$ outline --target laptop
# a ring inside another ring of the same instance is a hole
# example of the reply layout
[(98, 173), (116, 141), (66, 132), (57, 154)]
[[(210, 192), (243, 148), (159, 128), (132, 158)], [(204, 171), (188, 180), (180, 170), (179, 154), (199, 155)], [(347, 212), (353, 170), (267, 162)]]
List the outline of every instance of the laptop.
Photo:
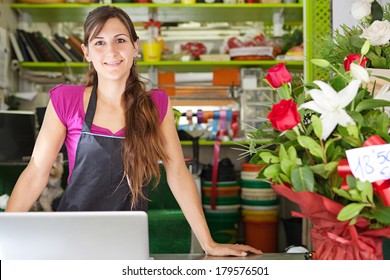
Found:
[(150, 259), (149, 252), (148, 219), (146, 212), (138, 211), (112, 211), (110, 212), (28, 212), (18, 213), (4, 212), (0, 213), (0, 259), (7, 260), (123, 260), (135, 259), (139, 260)]

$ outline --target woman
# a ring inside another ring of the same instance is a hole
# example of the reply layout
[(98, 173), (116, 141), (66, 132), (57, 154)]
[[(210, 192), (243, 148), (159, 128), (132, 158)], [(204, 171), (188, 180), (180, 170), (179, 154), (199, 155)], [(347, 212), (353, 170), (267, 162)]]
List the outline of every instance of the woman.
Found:
[(213, 241), (206, 223), (194, 179), (185, 164), (180, 143), (177, 134), (171, 104), (164, 90), (155, 90), (146, 93), (144, 84), (139, 80), (134, 61), (138, 55), (139, 40), (132, 22), (128, 15), (118, 7), (102, 6), (90, 12), (84, 24), (84, 38), (82, 49), (90, 68), (87, 74), (85, 86), (67, 85), (60, 85), (50, 90), (50, 99), (30, 162), (18, 180), (9, 201), (6, 211), (28, 211), (39, 196), (46, 185), (51, 167), (64, 141), (67, 147), (69, 163), (69, 182), (57, 211), (98, 211), (147, 210), (146, 188), (152, 181), (157, 182), (160, 178), (158, 160), (162, 161), (166, 171), (168, 183), (184, 214), (206, 254), (218, 256), (230, 255), (245, 256), (248, 252), (258, 254), (262, 252), (247, 245), (218, 244)]

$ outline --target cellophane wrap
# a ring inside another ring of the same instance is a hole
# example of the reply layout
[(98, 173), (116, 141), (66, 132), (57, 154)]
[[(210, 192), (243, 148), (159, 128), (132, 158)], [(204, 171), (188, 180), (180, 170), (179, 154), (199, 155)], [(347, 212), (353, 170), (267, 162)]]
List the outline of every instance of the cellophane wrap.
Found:
[(349, 225), (349, 221), (341, 221), (337, 220), (337, 215), (344, 206), (336, 202), (316, 193), (307, 191), (297, 192), (284, 185), (272, 185), (273, 189), (280, 195), (295, 203), (300, 207), (301, 213), (296, 212), (292, 212), (293, 217), (300, 217), (309, 219), (313, 223), (313, 227), (310, 232), (316, 259), (325, 260), (376, 260), (383, 259), (383, 253), (382, 249), (383, 241), (382, 237), (390, 238), (390, 227), (378, 229), (369, 229), (370, 222), (360, 216), (354, 225)]

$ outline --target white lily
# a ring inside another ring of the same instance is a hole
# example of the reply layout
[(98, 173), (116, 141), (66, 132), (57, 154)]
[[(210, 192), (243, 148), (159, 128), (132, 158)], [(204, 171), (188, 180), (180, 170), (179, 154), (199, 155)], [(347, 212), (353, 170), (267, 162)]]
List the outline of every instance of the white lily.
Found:
[[(382, 86), (379, 92), (375, 95), (374, 99), (380, 99), (388, 101), (390, 101), (390, 83), (387, 84)], [(390, 118), (390, 107), (384, 107), (385, 111)]]
[(355, 63), (351, 63), (350, 67), (350, 71), (353, 78), (353, 79), (360, 80), (363, 84), (367, 84), (371, 81), (370, 80), (369, 74), (365, 68)]
[(342, 126), (346, 127), (348, 123), (355, 124), (353, 120), (344, 109), (355, 97), (361, 84), (361, 80), (354, 80), (338, 93), (327, 83), (320, 81), (313, 81), (321, 89), (313, 89), (308, 91), (313, 100), (305, 103), (299, 107), (309, 109), (321, 114), (320, 118), (322, 125), (322, 132), (321, 139), (326, 140), (336, 127), (338, 124)]

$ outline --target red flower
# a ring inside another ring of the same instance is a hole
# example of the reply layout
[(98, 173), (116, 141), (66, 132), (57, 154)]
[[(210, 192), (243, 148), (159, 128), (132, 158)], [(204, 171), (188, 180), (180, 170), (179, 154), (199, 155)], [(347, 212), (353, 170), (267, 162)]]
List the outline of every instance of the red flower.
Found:
[(267, 70), (268, 74), (265, 77), (270, 84), (273, 88), (277, 88), (281, 87), (284, 83), (288, 83), (292, 81), (292, 77), (291, 75), (286, 68), (284, 63), (278, 63), (278, 64), (274, 66)]
[(350, 71), (350, 67), (351, 63), (355, 62), (355, 61), (359, 63), (360, 62), (360, 64), (360, 66), (365, 67), (366, 67), (366, 63), (368, 60), (369, 59), (365, 57), (360, 61), (361, 58), (362, 57), (358, 54), (349, 54), (344, 60), (344, 68), (346, 71)]
[(273, 106), (271, 112), (267, 116), (271, 123), (274, 128), (278, 130), (283, 132), (283, 131), (291, 129), (297, 125), (300, 121), (300, 116), (297, 109), (297, 104), (291, 99), (287, 100), (283, 99), (278, 103)]

